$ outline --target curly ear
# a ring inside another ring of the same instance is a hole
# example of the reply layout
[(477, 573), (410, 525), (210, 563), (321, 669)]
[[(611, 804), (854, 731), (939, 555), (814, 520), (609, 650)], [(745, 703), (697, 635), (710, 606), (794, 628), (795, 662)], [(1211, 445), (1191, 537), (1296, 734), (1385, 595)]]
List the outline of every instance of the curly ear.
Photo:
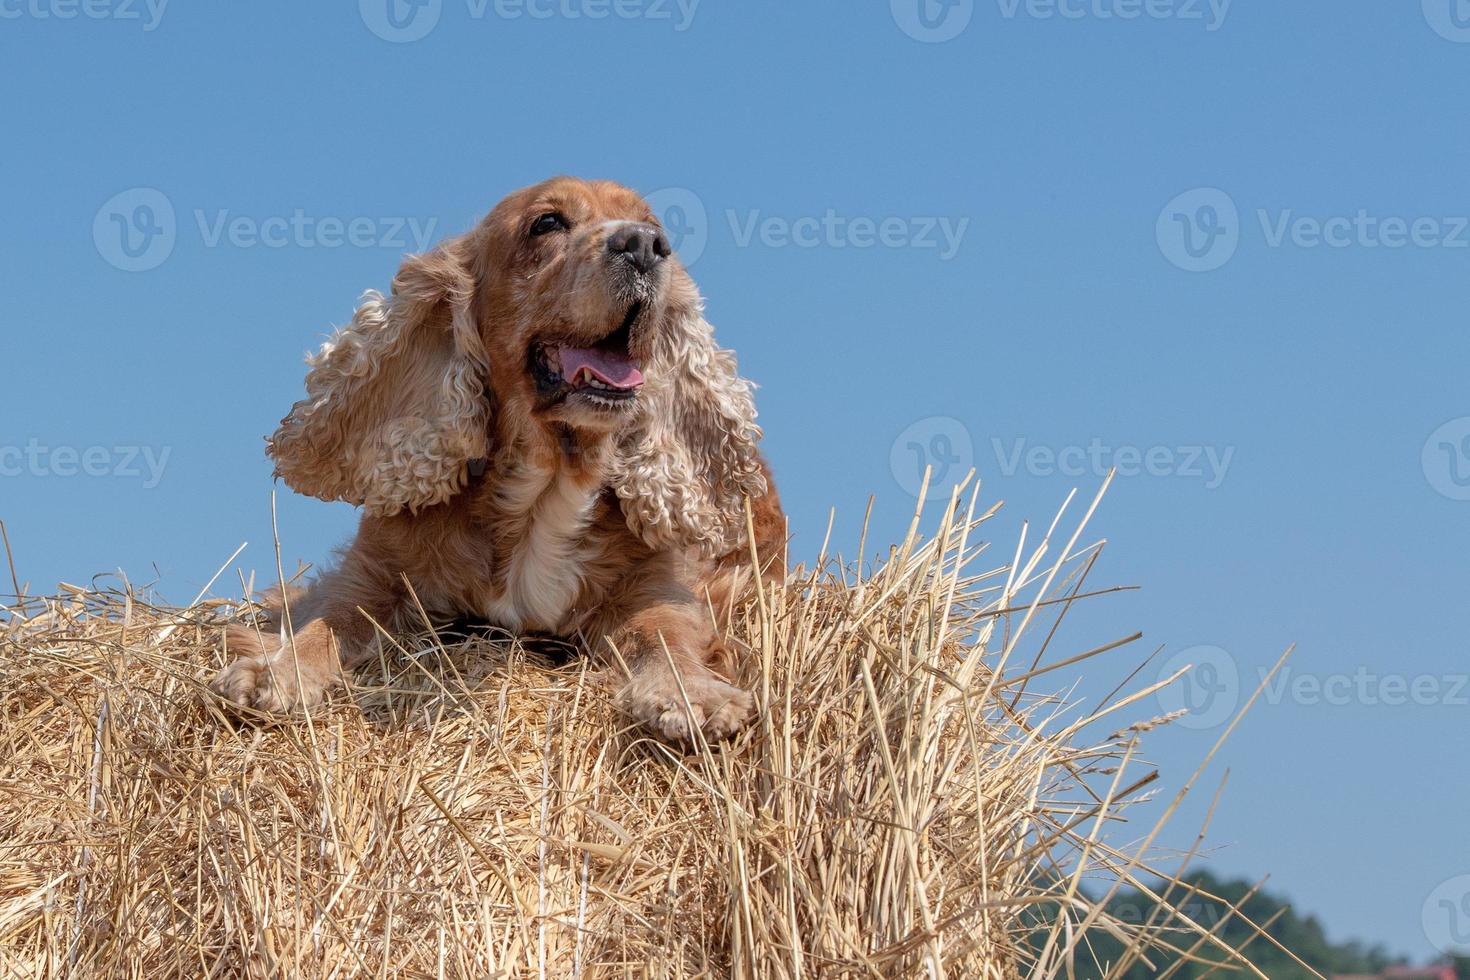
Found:
[(369, 514), (383, 516), (444, 502), (464, 485), (467, 461), (486, 455), (489, 402), (486, 391), (487, 359), (472, 312), (473, 285), (465, 241), (456, 239), (426, 254), (407, 258), (394, 279), (390, 298), (369, 290), (349, 325), (338, 330), (308, 362), (307, 397), (297, 402), (268, 442), (268, 454), (276, 461), (276, 474), (300, 494), (363, 505)]
[(734, 353), (717, 347), (710, 325), (697, 309), (677, 319), (657, 340), (644, 393), (647, 399), (642, 422), (623, 440), (614, 485), (631, 529), (652, 547), (693, 546), (710, 556), (722, 555), (745, 539), (745, 499), (759, 497), (768, 489), (756, 441), (760, 438), (750, 382), (738, 376)]

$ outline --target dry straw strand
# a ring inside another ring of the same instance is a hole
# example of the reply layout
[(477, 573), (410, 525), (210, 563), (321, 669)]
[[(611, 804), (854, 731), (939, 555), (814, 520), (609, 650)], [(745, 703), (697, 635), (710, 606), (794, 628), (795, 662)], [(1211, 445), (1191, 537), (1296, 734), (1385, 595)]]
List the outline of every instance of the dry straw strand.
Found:
[[(1037, 542), (1024, 529), (1008, 564), (982, 571), (980, 535), (997, 508), (979, 509), (980, 485), (967, 480), (951, 494), (933, 536), (924, 536), (922, 499), (903, 541), (865, 569), (866, 519), (855, 564), (830, 555), (830, 521), (817, 562), (738, 601), (729, 630), (762, 713), (735, 741), (679, 750), (653, 740), (615, 713), (607, 680), (580, 660), (557, 668), (510, 636), (449, 636), (428, 620), (415, 637), (382, 636), (381, 657), (351, 691), (305, 721), (235, 720), (202, 684), (223, 662), (221, 627), (254, 617), (251, 601), (202, 598), (173, 609), (130, 586), (65, 588), (55, 597), (17, 596), (0, 610), (0, 969), (4, 977), (438, 977), (1043, 978), (1116, 976), (1133, 964), (1201, 960), (1260, 975), (1219, 937), (1228, 918), (1195, 923), (1182, 910), (1206, 896), (1180, 882), (1193, 849), (1168, 873), (1155, 867), (1156, 824), (1141, 845), (1119, 845), (1111, 832), (1158, 778), (1138, 762), (1139, 740), (1169, 719), (1123, 719), (1155, 686), (1126, 690), (1134, 675), (1096, 705), (1036, 688), (1117, 655), (1136, 635), (1061, 657), (1048, 652), (1072, 604), (1102, 601), (1118, 587), (1083, 591), (1102, 547), (1080, 543), (1101, 493), (1069, 528), (1065, 505)], [(1127, 886), (1156, 898), (1158, 908), (1143, 922), (1111, 917), (1103, 899)], [(1098, 963), (1093, 944), (1103, 934), (1123, 944), (1122, 960)], [(1195, 772), (1164, 811), (1166, 819), (1200, 775)]]

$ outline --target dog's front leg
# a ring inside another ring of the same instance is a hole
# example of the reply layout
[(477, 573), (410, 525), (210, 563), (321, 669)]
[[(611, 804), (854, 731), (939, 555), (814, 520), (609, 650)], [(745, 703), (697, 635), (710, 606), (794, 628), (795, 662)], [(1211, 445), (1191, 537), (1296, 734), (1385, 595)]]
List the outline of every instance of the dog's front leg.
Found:
[(211, 683), (211, 690), (237, 705), (272, 712), (287, 712), (314, 707), (324, 699), (328, 691), (344, 682), (345, 674), (371, 654), (375, 628), (369, 615), (386, 626), (397, 608), (398, 596), (391, 583), (379, 576), (353, 575), (350, 569), (328, 574), (291, 606), (289, 615), (295, 631), (281, 628), (284, 609), (271, 609), (272, 630), (235, 625), (226, 632), (228, 651), (237, 656)]
[(692, 744), (696, 728), (710, 741), (730, 737), (746, 726), (755, 712), (753, 696), (719, 676), (709, 664), (716, 638), (707, 610), (700, 607), (692, 593), (680, 588), (668, 587), (627, 602), (604, 614), (604, 634), (630, 673), (617, 698), (621, 709), (667, 740)]

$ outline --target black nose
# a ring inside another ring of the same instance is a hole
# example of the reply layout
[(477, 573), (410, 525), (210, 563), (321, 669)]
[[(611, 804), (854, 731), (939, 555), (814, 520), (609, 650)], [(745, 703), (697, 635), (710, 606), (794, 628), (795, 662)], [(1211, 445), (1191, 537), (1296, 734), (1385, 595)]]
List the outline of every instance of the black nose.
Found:
[(620, 254), (641, 273), (648, 273), (670, 254), (669, 242), (663, 231), (652, 225), (644, 223), (629, 222), (621, 225), (607, 237), (607, 248), (611, 253)]

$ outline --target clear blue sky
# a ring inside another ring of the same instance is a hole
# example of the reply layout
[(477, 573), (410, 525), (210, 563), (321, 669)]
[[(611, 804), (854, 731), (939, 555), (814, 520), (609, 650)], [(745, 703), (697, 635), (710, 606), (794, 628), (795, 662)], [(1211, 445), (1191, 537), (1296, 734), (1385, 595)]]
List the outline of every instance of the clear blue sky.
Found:
[[(975, 467), (1006, 510), (991, 528), (999, 564), (1024, 518), (1044, 524), (1072, 485), (1090, 495), (1108, 464), (1142, 471), (1117, 480), (1093, 528), (1111, 541), (1092, 582), (1145, 587), (1078, 612), (1059, 639), (1071, 653), (1142, 628), (1146, 641), (1090, 670), (1103, 691), (1155, 644), (1168, 656), (1206, 646), (1190, 726), (1154, 735), (1148, 750), (1175, 788), (1216, 737), (1215, 708), (1295, 641), (1294, 684), (1249, 717), (1218, 761), (1232, 776), (1211, 833), (1217, 870), (1272, 879), (1332, 930), (1428, 957), (1442, 881), (1470, 871), (1467, 656), (1466, 556), (1470, 548), (1469, 230), (1470, 13), (1444, 2), (1112, 0), (929, 2), (789, 2), (637, 0), (439, 0), (386, 13), (381, 0), (229, 4), (0, 0), (3, 130), (0, 499), (23, 575), (42, 590), (120, 567), (185, 602), (243, 540), (243, 567), (270, 570), (269, 472), (260, 441), (299, 394), (302, 357), (369, 287), (385, 288), (404, 250), (468, 226), (506, 191), (557, 172), (608, 177), (666, 195), (721, 336), (759, 383), (768, 445), (803, 553), (815, 550), (832, 504), (849, 543), (868, 494), (878, 494), (876, 541), (898, 535), (912, 505), (905, 486), (917, 457)], [(352, 532), (353, 511), (282, 493), (278, 506), (287, 559), (321, 560)], [(1172, 842), (1189, 841), (1210, 783), (1182, 814)]]

